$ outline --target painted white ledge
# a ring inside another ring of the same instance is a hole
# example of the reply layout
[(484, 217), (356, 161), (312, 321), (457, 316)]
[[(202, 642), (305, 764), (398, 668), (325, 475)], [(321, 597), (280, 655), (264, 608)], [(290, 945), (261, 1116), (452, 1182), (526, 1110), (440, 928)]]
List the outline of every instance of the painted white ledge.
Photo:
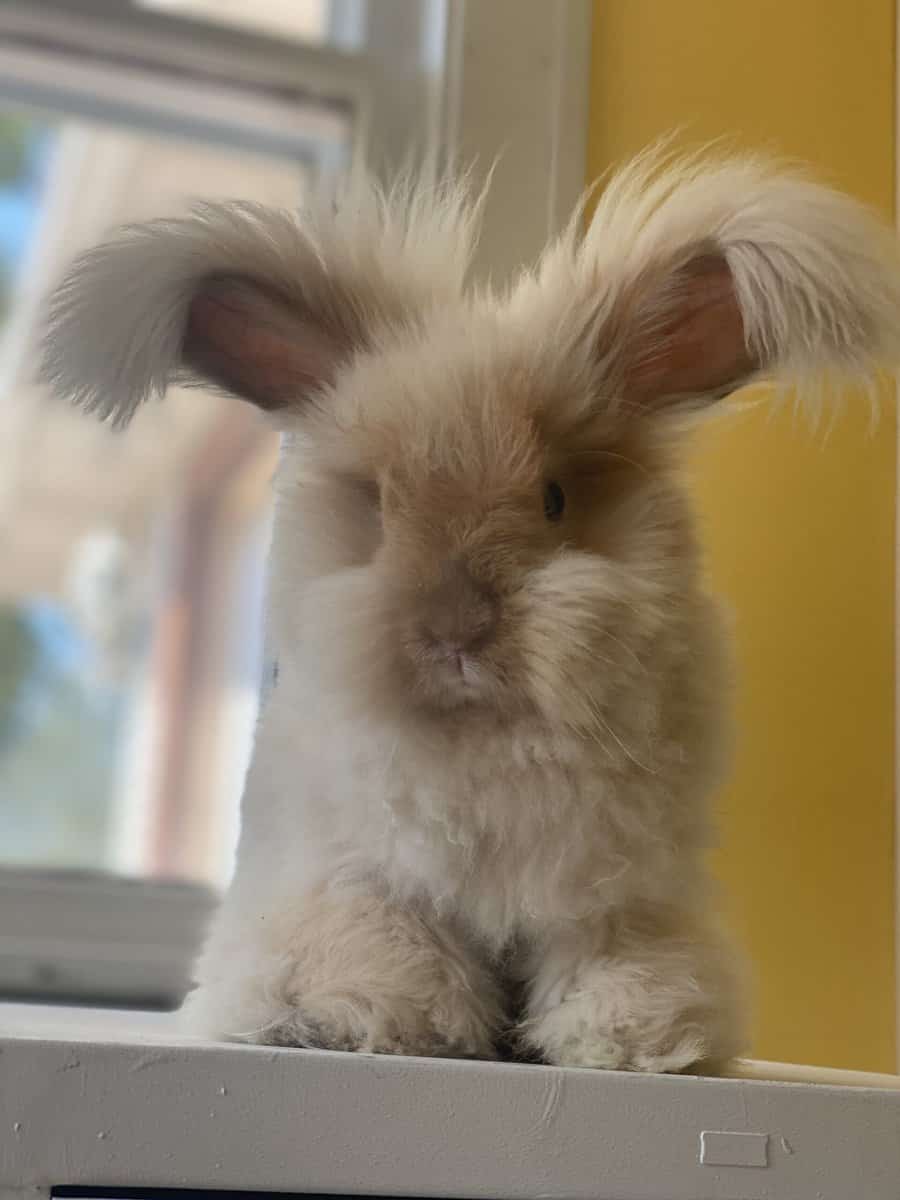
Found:
[(47, 1194), (49, 1187), (63, 1185), (274, 1190), (365, 1195), (600, 1200), (897, 1200), (900, 1183), (900, 1094), (897, 1078), (806, 1070), (781, 1064), (741, 1064), (735, 1078), (653, 1077), (540, 1067), (338, 1054), (215, 1044), (176, 1035), (168, 1016), (0, 1006), (0, 1197)]

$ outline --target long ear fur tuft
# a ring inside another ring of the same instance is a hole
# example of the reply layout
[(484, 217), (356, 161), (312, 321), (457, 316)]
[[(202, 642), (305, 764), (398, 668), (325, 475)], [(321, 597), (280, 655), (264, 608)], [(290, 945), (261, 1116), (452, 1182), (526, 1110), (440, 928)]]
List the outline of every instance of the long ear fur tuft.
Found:
[(598, 371), (614, 394), (643, 408), (681, 410), (716, 399), (757, 377), (798, 386), (799, 398), (815, 411), (823, 397), (849, 381), (870, 385), (878, 369), (900, 363), (900, 255), (894, 233), (862, 204), (809, 180), (800, 171), (746, 155), (717, 160), (707, 152), (680, 158), (652, 148), (614, 176), (602, 194), (584, 238), (572, 226), (538, 268), (550, 302), (561, 306), (564, 289), (593, 314), (590, 322)]
[[(301, 391), (327, 379), (316, 378), (330, 348), (333, 358), (346, 357), (395, 324), (415, 321), (423, 310), (459, 298), (476, 239), (480, 205), (463, 184), (418, 185), (413, 176), (404, 176), (386, 193), (360, 171), (349, 178), (339, 195), (315, 199), (299, 216), (247, 203), (201, 205), (186, 217), (130, 227), (77, 259), (51, 299), (44, 338), (41, 375), (55, 393), (119, 425), (126, 425), (140, 405), (175, 381), (197, 381), (223, 387), (266, 408), (284, 407), (290, 384)], [(251, 322), (242, 343), (250, 356), (228, 368), (220, 351), (239, 316)], [(253, 386), (254, 372), (269, 365), (278, 377)], [(209, 297), (210, 281), (228, 281), (228, 305), (223, 304), (221, 287)], [(196, 340), (204, 329), (210, 333), (212, 348), (201, 347)], [(223, 320), (217, 328), (210, 324), (216, 312)]]

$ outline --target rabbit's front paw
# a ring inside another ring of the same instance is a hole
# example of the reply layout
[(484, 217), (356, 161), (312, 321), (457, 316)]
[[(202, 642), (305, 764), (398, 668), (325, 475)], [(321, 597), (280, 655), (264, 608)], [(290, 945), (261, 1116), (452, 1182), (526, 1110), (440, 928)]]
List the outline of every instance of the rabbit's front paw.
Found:
[(194, 1028), (217, 1036), (265, 1044), (417, 1056), (494, 1058), (494, 1037), (505, 1021), (501, 991), (487, 965), (459, 933), (442, 925), (434, 916), (393, 902), (377, 892), (360, 889), (324, 888), (277, 913), (253, 930), (253, 950), (239, 937), (214, 937), (200, 965), (201, 986), (185, 1006)]
[(478, 1008), (456, 992), (433, 996), (433, 1006), (425, 1007), (395, 993), (380, 995), (347, 994), (336, 987), (334, 992), (299, 998), (296, 1006), (277, 1015), (258, 1037), (263, 1044), (293, 1046), (379, 1054), (444, 1057), (494, 1058), (493, 1031)]
[(520, 1028), (520, 1040), (527, 1051), (557, 1065), (673, 1074), (695, 1068), (713, 1071), (742, 1051), (738, 977), (731, 954), (716, 936), (695, 934), (627, 945), (628, 954), (612, 946), (594, 958), (587, 954), (546, 954), (539, 969), (525, 1019)]
[(675, 1073), (720, 1058), (715, 1027), (717, 1020), (696, 1010), (676, 1010), (665, 1020), (657, 1011), (643, 1012), (637, 1009), (614, 1016), (609, 1011), (608, 995), (601, 992), (581, 992), (565, 999), (526, 1029), (525, 1040), (547, 1062), (562, 1066), (661, 1073)]

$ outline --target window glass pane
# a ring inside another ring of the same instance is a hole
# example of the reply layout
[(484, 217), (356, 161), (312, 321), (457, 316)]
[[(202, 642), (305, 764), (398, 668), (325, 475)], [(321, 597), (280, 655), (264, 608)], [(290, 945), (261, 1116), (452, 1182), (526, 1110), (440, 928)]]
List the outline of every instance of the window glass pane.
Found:
[(0, 533), (4, 567), (0, 580), (0, 864), (85, 867), (222, 882), (228, 871), (240, 788), (255, 713), (260, 665), (257, 617), (274, 441), (246, 406), (193, 391), (147, 407), (125, 434), (115, 434), (91, 418), (56, 405), (32, 379), (43, 296), (75, 253), (124, 221), (183, 212), (192, 198), (241, 197), (292, 208), (310, 183), (310, 167), (299, 161), (46, 113), (0, 107)]

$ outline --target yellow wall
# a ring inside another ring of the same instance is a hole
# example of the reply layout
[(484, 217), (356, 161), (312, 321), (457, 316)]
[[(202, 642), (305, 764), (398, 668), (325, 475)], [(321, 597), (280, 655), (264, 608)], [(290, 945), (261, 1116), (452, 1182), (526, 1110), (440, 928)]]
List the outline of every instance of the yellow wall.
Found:
[[(721, 799), (724, 847), (720, 862), (738, 928), (757, 967), (755, 1054), (761, 1057), (881, 1070), (894, 1069), (893, 856), (893, 698), (895, 422), (890, 410), (872, 439), (860, 403), (824, 439), (798, 427), (786, 412), (741, 414), (705, 431), (692, 462), (714, 584), (735, 609), (741, 677), (737, 708), (740, 732), (735, 779)], [(591, 178), (676, 125), (692, 143), (722, 135), (806, 160), (833, 182), (893, 214), (894, 0), (595, 0), (589, 169)]]

